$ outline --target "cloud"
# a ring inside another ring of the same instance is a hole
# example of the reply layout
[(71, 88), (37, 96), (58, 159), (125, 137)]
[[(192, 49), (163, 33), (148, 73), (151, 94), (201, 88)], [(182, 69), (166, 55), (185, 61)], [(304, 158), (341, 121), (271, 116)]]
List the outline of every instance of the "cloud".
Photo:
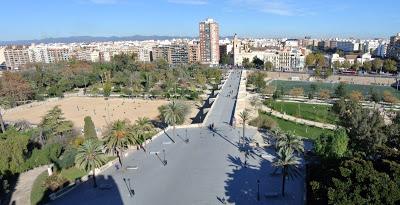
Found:
[(306, 9), (294, 4), (291, 0), (231, 0), (231, 3), (236, 6), (241, 8), (245, 8), (262, 12), (267, 13), (283, 16), (301, 16), (308, 15), (312, 14), (312, 12), (308, 12), (307, 9)]
[(208, 0), (168, 0), (169, 3), (179, 4), (194, 5), (204, 5), (208, 4)]

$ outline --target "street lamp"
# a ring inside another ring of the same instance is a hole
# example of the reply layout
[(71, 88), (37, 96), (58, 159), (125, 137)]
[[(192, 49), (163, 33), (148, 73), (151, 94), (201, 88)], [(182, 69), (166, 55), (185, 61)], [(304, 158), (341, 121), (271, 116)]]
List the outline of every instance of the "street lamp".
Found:
[(260, 201), (260, 181), (261, 180), (257, 179), (257, 201)]
[(163, 150), (163, 157), (164, 155), (163, 163), (165, 167), (167, 164), (166, 156), (166, 152), (164, 148)]

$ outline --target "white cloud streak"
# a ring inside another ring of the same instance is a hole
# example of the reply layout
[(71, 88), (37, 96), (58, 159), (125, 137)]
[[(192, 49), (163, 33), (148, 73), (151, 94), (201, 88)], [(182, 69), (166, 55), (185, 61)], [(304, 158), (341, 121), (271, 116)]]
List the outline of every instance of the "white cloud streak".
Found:
[(245, 8), (255, 10), (262, 12), (267, 13), (283, 16), (301, 16), (309, 14), (312, 14), (305, 12), (303, 8), (298, 8), (293, 4), (291, 0), (231, 0), (231, 3), (236, 6), (241, 8)]

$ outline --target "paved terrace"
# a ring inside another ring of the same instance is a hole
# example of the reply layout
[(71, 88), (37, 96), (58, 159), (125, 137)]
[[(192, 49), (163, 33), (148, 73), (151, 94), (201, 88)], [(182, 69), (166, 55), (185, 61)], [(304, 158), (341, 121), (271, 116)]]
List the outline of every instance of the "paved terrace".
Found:
[[(281, 181), (280, 175), (270, 175), (274, 170), (270, 162), (273, 158), (272, 150), (263, 150), (259, 148), (251, 148), (238, 143), (241, 135), (241, 128), (234, 128), (230, 125), (232, 118), (239, 85), (240, 71), (235, 71), (230, 74), (208, 116), (203, 126), (177, 129), (177, 136), (173, 135), (171, 129), (164, 134), (154, 139), (147, 147), (147, 152), (140, 150), (128, 155), (123, 160), (124, 168), (110, 167), (97, 176), (98, 182), (100, 188), (94, 189), (90, 180), (82, 184), (63, 196), (52, 202), (52, 204), (123, 204), (158, 205), (236, 204), (240, 205), (259, 204), (303, 204), (304, 178), (299, 178), (294, 181), (287, 181), (286, 197), (275, 196), (266, 198), (265, 194), (273, 195), (280, 193)], [(246, 130), (246, 141), (250, 142), (257, 131), (251, 128)], [(247, 161), (247, 167), (244, 166), (245, 157), (243, 153), (238, 150), (250, 150), (250, 156)], [(257, 179), (260, 179), (260, 201), (257, 201)], [(213, 122), (216, 130), (212, 131), (206, 127)], [(173, 138), (177, 143), (172, 143), (168, 137)], [(165, 149), (165, 158), (168, 164), (164, 166), (164, 154)], [(126, 169), (127, 166), (138, 169)], [(188, 144), (184, 141), (189, 138)], [(133, 194), (129, 194), (129, 188)], [(160, 153), (156, 156), (154, 152)], [(102, 190), (101, 187), (108, 187)]]

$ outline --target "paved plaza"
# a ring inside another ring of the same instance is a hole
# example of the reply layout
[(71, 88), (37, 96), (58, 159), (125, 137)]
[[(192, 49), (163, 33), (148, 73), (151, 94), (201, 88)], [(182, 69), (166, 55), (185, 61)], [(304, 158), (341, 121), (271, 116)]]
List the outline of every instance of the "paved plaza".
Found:
[[(286, 195), (283, 199), (280, 195), (265, 197), (265, 195), (271, 195), (280, 194), (281, 182), (281, 174), (272, 175), (275, 169), (271, 166), (274, 150), (254, 148), (242, 145), (239, 141), (242, 128), (235, 128), (231, 126), (240, 79), (240, 71), (233, 71), (224, 85), (203, 126), (177, 129), (177, 137), (172, 133), (172, 129), (155, 139), (146, 146), (147, 152), (141, 150), (133, 152), (123, 159), (124, 168), (110, 167), (97, 176), (99, 188), (94, 189), (90, 180), (78, 186), (74, 189), (51, 203), (56, 204), (119, 204), (160, 205), (235, 204), (240, 205), (263, 204), (304, 204), (303, 198), (304, 190), (304, 176), (294, 180), (288, 180), (286, 186)], [(246, 130), (246, 141), (251, 141), (257, 130), (250, 128)], [(242, 150), (249, 150), (250, 154), (246, 161)], [(208, 128), (209, 124), (214, 124), (214, 131)], [(257, 189), (257, 180), (260, 180), (259, 187), (260, 192)], [(260, 194), (260, 202), (256, 199), (259, 192)], [(170, 138), (174, 139), (176, 143), (172, 143)], [(128, 191), (132, 189), (132, 194)]]

